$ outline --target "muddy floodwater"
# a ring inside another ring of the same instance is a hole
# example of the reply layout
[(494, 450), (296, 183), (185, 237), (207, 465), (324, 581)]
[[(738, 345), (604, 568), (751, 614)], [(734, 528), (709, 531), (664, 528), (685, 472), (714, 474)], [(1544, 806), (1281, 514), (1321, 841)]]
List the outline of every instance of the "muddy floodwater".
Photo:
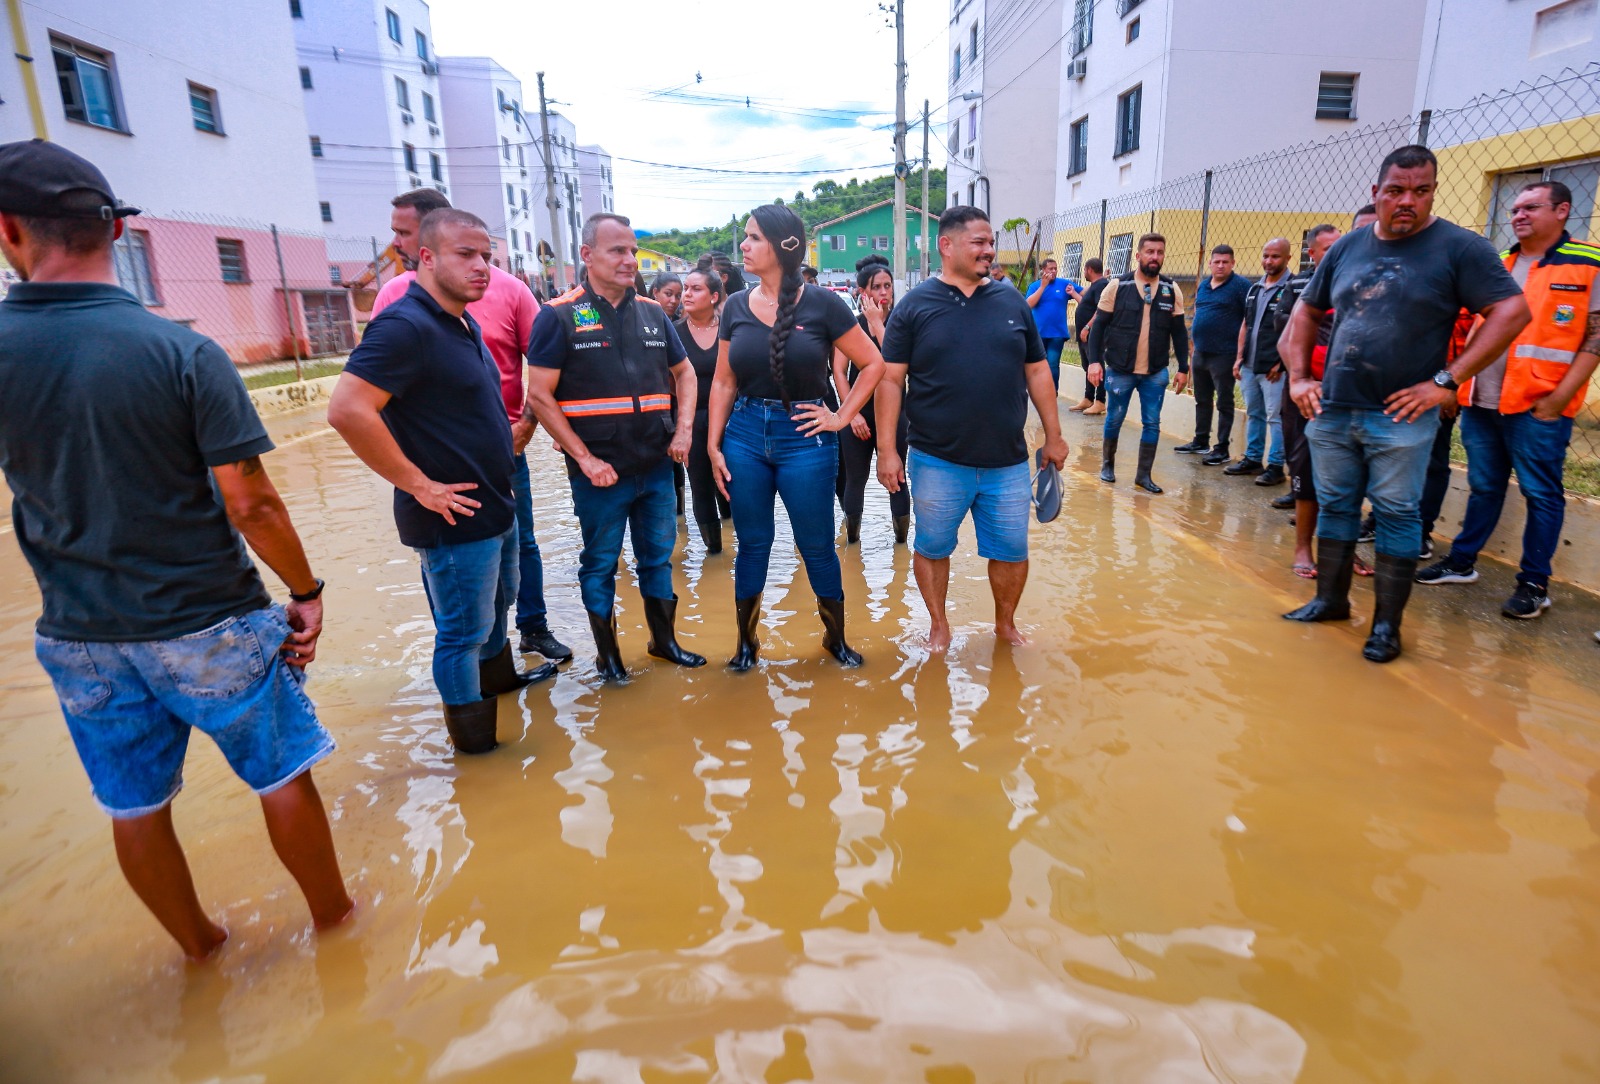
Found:
[(5, 1082), (641, 1081), (1014, 1082), (1590, 1082), (1600, 1079), (1600, 618), (1596, 601), (1559, 588), (1549, 617), (1523, 624), (1497, 616), (1510, 576), (1498, 567), (1473, 587), (1419, 589), (1406, 621), (1407, 656), (1385, 668), (1358, 657), (1372, 595), (1357, 581), (1358, 620), (1342, 627), (1295, 627), (1276, 615), (1310, 594), (1288, 571), (1290, 528), (1262, 491), (1162, 452), (1160, 499), (1099, 484), (1097, 427), (1068, 414), (1067, 507), (1055, 525), (1033, 528), (1033, 571), (1018, 617), (1032, 644), (998, 649), (983, 623), (993, 610), (968, 528), (952, 565), (953, 650), (930, 659), (907, 549), (893, 547), (885, 494), (872, 485), (862, 545), (842, 548), (851, 637), (867, 665), (847, 672), (823, 655), (813, 600), (790, 546), (775, 547), (759, 670), (733, 676), (720, 665), (734, 647), (731, 561), (684, 540), (677, 572), (682, 640), (713, 662), (690, 672), (648, 659), (637, 588), (623, 570), (619, 621), (632, 684), (601, 689), (576, 588), (577, 530), (561, 466), (542, 438), (533, 447), (536, 510), (554, 629), (578, 654), (557, 680), (501, 701), (499, 750), (470, 760), (451, 754), (429, 672), (432, 628), (414, 556), (396, 542), (388, 492), (312, 411), (273, 422), (272, 471), (327, 588), (327, 628), (309, 688), (340, 749), (316, 771), (360, 912), (345, 929), (314, 936), (303, 901), (272, 854), (255, 800), (203, 737), (194, 741), (175, 815), (202, 898), (232, 933), (214, 965), (191, 969), (127, 887), (31, 644), (39, 598), (8, 526), (0, 539), (0, 1074)]

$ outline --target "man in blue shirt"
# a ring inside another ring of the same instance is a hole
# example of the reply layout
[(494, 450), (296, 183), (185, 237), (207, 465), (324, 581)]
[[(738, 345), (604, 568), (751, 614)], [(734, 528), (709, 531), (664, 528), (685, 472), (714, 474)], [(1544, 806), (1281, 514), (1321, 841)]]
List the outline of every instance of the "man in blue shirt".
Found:
[(1036, 327), (1045, 347), (1046, 358), (1053, 383), (1059, 393), (1060, 360), (1070, 333), (1067, 320), (1067, 303), (1081, 298), (1081, 289), (1075, 281), (1058, 279), (1057, 274), (1057, 261), (1048, 257), (1041, 264), (1041, 277), (1029, 286), (1025, 295), (1028, 305), (1033, 311)]
[[(1210, 277), (1200, 282), (1196, 292), (1192, 329), (1194, 388), (1196, 403), (1195, 437), (1192, 441), (1173, 449), (1180, 453), (1207, 453), (1200, 462), (1209, 466), (1222, 465), (1230, 459), (1230, 440), (1234, 419), (1234, 364), (1239, 352), (1239, 336), (1244, 320), (1249, 281), (1234, 273), (1235, 256), (1231, 247), (1224, 244), (1214, 247), (1210, 262)], [(1217, 415), (1217, 444), (1210, 446), (1213, 401)]]

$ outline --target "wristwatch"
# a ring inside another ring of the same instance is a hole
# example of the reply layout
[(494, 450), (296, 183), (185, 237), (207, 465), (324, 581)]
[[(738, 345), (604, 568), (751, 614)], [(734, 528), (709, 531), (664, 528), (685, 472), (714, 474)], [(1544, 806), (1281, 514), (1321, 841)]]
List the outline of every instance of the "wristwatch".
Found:
[(290, 598), (293, 602), (302, 603), (313, 601), (319, 598), (326, 586), (325, 581), (320, 578), (314, 578), (315, 586), (311, 591), (301, 594), (291, 592)]
[(1432, 377), (1432, 382), (1439, 388), (1453, 391), (1458, 390), (1460, 386), (1448, 369), (1442, 369)]

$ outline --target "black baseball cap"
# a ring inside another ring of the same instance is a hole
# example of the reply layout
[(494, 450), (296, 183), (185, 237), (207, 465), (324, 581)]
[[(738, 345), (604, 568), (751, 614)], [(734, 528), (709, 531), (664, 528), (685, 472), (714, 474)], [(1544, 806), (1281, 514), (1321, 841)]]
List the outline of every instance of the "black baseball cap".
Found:
[(43, 140), (35, 139), (0, 145), (0, 212), (43, 218), (96, 218), (108, 220), (139, 214), (140, 209), (123, 205), (116, 199), (104, 174), (89, 161), (59, 145)]

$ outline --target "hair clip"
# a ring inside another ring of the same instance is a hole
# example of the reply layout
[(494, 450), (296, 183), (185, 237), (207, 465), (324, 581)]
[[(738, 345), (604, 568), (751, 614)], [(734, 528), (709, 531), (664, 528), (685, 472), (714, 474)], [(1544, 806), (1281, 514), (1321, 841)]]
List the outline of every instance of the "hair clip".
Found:
[(780, 242), (780, 247), (787, 252), (791, 252), (798, 248), (801, 242), (799, 238), (791, 235)]

